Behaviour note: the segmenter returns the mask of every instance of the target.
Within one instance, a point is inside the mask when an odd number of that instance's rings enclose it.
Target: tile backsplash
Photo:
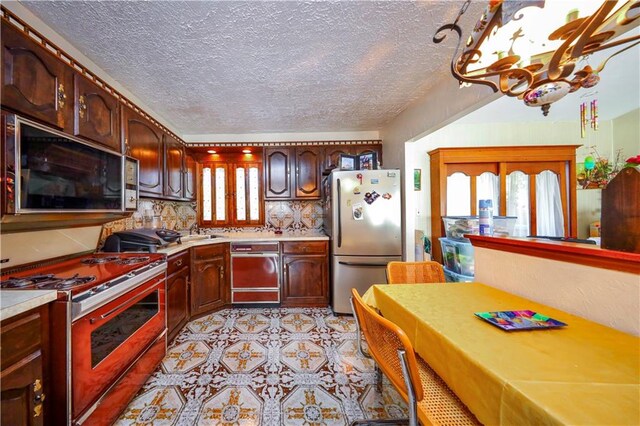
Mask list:
[[[260,228],[210,228],[209,232],[226,232],[249,231],[268,231],[278,228],[284,231],[321,231],[323,224],[323,207],[321,201],[273,201],[265,203],[265,226]],[[100,247],[105,239],[114,232],[144,227],[144,219],[145,211],[150,210],[157,216],[161,217],[163,223],[167,229],[182,230],[188,229],[197,221],[196,202],[183,202],[147,199],[140,199],[137,211],[133,213],[131,217],[108,223],[103,226],[99,244]]]

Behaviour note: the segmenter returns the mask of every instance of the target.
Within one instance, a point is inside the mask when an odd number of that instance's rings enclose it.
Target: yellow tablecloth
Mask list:
[[[489,425],[561,424],[598,425],[640,424],[640,340],[636,337],[479,283],[453,283],[445,285],[375,285],[364,294],[365,302],[378,308],[384,316],[399,326],[406,332],[416,351],[445,381],[482,423]],[[497,311],[504,310],[532,310],[566,323],[567,327],[556,329],[506,332],[476,317],[474,312]]]

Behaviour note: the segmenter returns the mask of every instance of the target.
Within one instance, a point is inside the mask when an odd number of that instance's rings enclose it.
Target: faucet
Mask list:
[[[189,235],[193,235],[191,234],[195,231],[196,234],[199,234],[200,232],[200,230],[197,222],[193,222],[195,223],[191,225],[189,229]]]

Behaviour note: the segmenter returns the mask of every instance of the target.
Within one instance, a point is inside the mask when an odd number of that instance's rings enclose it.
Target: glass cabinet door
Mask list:
[[[471,196],[471,177],[459,172],[457,172],[447,177],[447,193],[446,215],[449,216],[466,216],[471,215],[471,206],[470,202]]]

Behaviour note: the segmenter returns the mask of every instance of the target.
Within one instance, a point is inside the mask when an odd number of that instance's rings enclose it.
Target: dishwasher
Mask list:
[[[231,273],[232,303],[236,304],[269,303],[280,303],[280,285],[279,242],[231,242]]]

